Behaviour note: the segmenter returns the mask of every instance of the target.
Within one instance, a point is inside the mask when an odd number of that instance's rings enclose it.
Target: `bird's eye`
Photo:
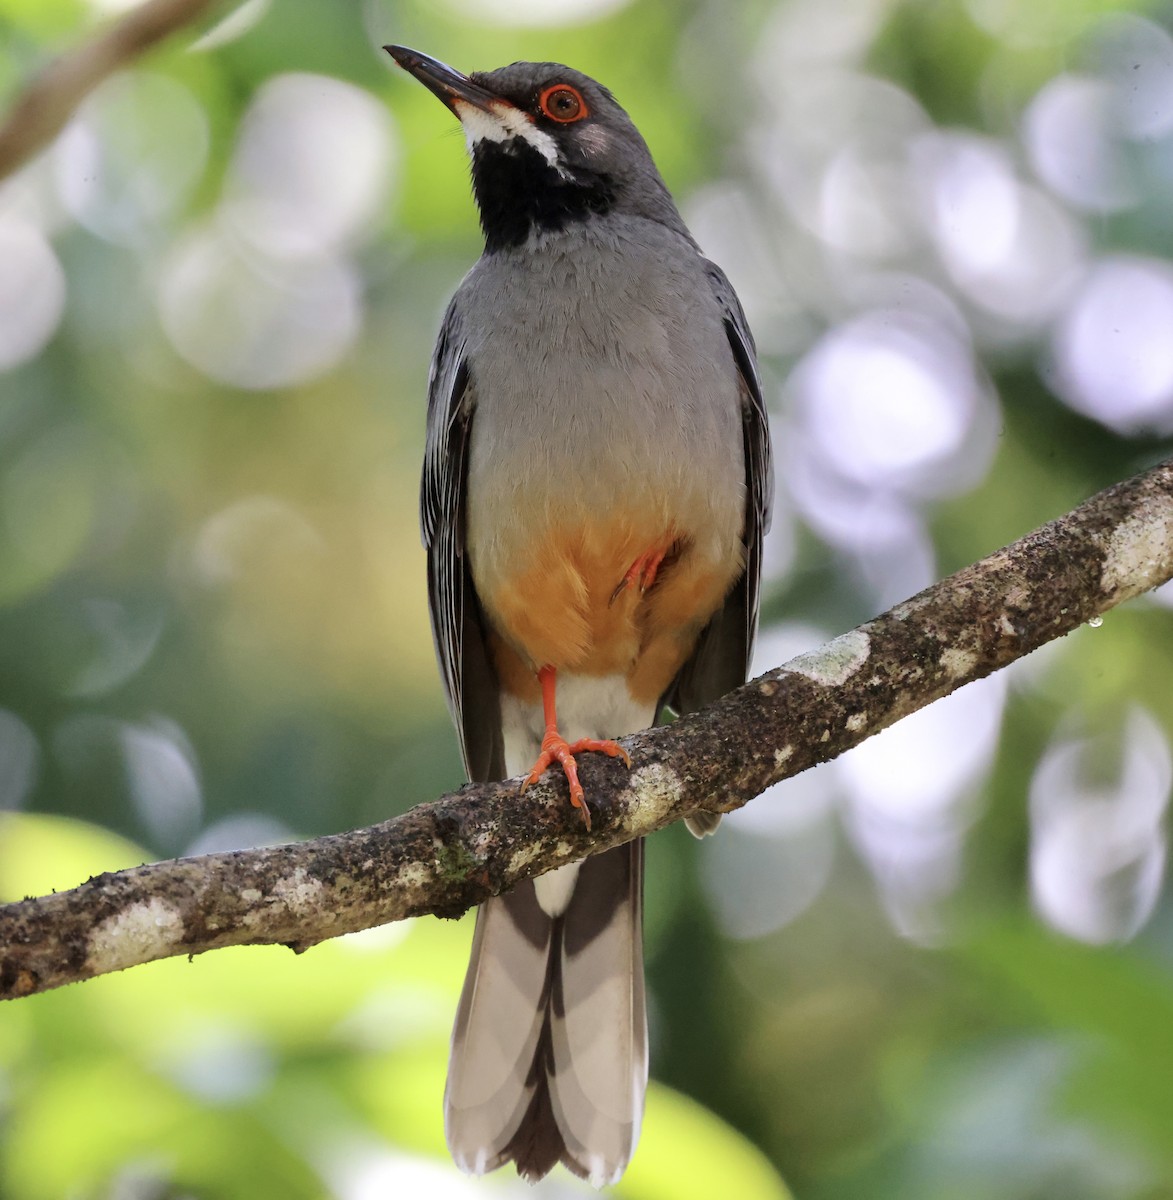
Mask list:
[[[556,84],[545,89],[540,93],[539,102],[540,110],[546,116],[561,123],[571,123],[589,116],[589,111],[580,91],[568,84]]]

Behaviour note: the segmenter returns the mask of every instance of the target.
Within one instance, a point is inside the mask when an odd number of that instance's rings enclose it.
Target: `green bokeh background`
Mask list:
[[[201,848],[358,828],[434,797],[462,780],[428,634],[415,508],[428,360],[444,301],[481,249],[460,136],[431,96],[391,68],[377,47],[394,39],[470,70],[524,58],[566,61],[606,81],[632,114],[681,202],[717,178],[759,188],[739,129],[769,117],[771,89],[748,68],[765,31],[798,3],[637,0],[578,23],[532,27],[477,17],[457,4],[274,0],[241,35],[199,52],[182,33],[134,68],[182,86],[206,119],[207,152],[191,185],[165,214],[118,244],[57,210],[48,230],[67,285],[62,323],[41,351],[0,375],[0,708],[21,730],[0,743],[11,814],[0,813],[0,899],[72,886],[93,873]],[[1013,691],[935,938],[902,937],[888,916],[872,874],[840,830],[829,880],[793,919],[759,938],[728,937],[708,902],[695,843],[675,828],[649,846],[647,949],[655,1076],[641,1148],[616,1194],[637,1199],[730,1196],[816,1200],[1105,1200],[1173,1197],[1173,908],[1163,896],[1132,941],[1097,947],[1055,932],[1032,911],[1028,878],[1030,777],[1057,731],[1076,725],[1119,740],[1129,705],[1142,704],[1168,740],[1173,731],[1173,613],[1140,601],[1064,641],[1038,686]],[[556,1175],[534,1193],[508,1180],[465,1182],[444,1155],[440,1110],[447,1039],[472,925],[428,920],[319,947],[302,957],[263,947],[158,964],[0,1008],[0,1197],[53,1198],[571,1195],[584,1189]],[[317,73],[362,88],[386,113],[393,148],[384,198],[344,249],[362,285],[362,331],[328,369],[277,388],[247,388],[213,380],[175,352],[158,313],[159,275],[188,232],[210,219],[227,192],[244,119],[263,84],[287,72]],[[1131,12],[1173,29],[1169,6],[1095,0],[854,0],[842,13],[868,18],[852,67],[905,88],[941,128],[978,130],[1021,160],[1021,113],[1049,79],[1087,65],[1089,40],[1107,15]],[[924,503],[940,575],[977,559],[1171,451],[1169,437],[1118,434],[1066,407],[1047,384],[1044,328],[1023,328],[1017,337],[978,347],[1002,406],[991,468],[962,494]],[[793,560],[762,598],[765,624],[806,619],[833,633],[874,615],[871,595],[842,555],[797,521]],[[1078,218],[1093,252],[1173,256],[1173,140],[1136,152],[1139,199],[1120,211]],[[0,97],[95,26],[94,11],[70,0],[0,0]],[[781,381],[837,317],[812,305],[805,339],[762,338],[774,412],[784,429],[789,395]],[[54,188],[51,153],[14,182],[41,197]],[[152,125],[143,112],[117,154],[133,166]],[[9,183],[0,216],[24,203]],[[786,283],[801,296],[806,263]]]

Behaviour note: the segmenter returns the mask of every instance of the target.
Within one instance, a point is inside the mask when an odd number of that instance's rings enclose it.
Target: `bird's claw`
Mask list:
[[[575,754],[586,752],[597,752],[622,759],[627,767],[631,768],[631,759],[626,750],[615,741],[585,738],[569,743],[555,730],[549,730],[543,740],[539,756],[530,772],[521,785],[522,792],[539,779],[546,769],[556,762],[561,766],[568,782],[571,804],[581,812],[586,830],[591,830],[591,817],[585,801],[585,794],[578,777]]]

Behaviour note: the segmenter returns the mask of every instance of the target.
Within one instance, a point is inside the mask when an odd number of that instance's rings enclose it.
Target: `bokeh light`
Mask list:
[[[760,938],[792,922],[810,907],[830,880],[837,850],[837,828],[834,817],[838,791],[834,771],[825,766],[808,771],[787,785],[778,785],[761,797],[761,802],[735,812],[722,821],[721,836],[704,843],[702,869],[706,894],[720,928],[728,936],[739,939]]]
[[[1057,384],[1064,399],[1075,409],[1126,435],[1146,430],[1173,432],[1173,266],[1163,260],[1116,256],[1100,261],[1087,275],[1057,327],[1052,348]]]
[[[987,322],[977,328],[997,339],[1023,339],[1057,311],[1077,279],[1085,258],[1083,231],[1058,202],[1016,178],[1009,148],[993,140],[965,134],[935,132],[918,139],[910,149],[920,177],[931,237],[945,269],[963,296],[998,322],[992,329]]]
[[[199,826],[202,815],[202,791],[195,761],[195,752],[187,737],[175,722],[157,717],[146,724],[125,723],[118,732],[131,802],[144,827],[158,844],[182,847]]]
[[[268,81],[258,92],[243,120],[224,197],[215,218],[192,230],[172,250],[161,270],[159,302],[163,326],[179,354],[212,378],[246,389],[271,389],[314,378],[333,368],[357,339],[363,320],[362,283],[346,252],[372,226],[388,193],[393,159],[393,129],[387,111],[360,88],[330,77],[289,73]]]
[[[913,314],[884,310],[844,324],[816,346],[793,376],[798,417],[812,438],[812,448],[833,471],[850,483],[901,492],[937,493],[957,480],[953,464],[963,449],[972,450],[968,439],[979,397],[969,347],[952,333]]]
[[[358,87],[325,76],[286,73],[260,87],[243,119],[222,209],[225,220],[237,234],[274,259],[323,255],[346,246],[371,227],[387,198],[394,160],[393,126],[387,108]]]
[[[1005,677],[993,676],[971,684],[876,735],[835,761],[849,800],[848,819],[852,838],[874,873],[886,906],[899,931],[910,937],[933,940],[942,932],[936,907],[959,883],[965,835],[980,810],[980,788],[999,740],[1006,691]]]
[[[148,604],[132,609],[116,598],[90,597],[81,602],[78,626],[92,636],[93,646],[90,656],[81,662],[68,690],[74,698],[95,698],[116,689],[144,667],[157,647],[164,628],[165,615],[159,606]]]
[[[64,311],[66,288],[64,272],[52,246],[38,229],[16,216],[0,213],[0,261],[5,265],[0,274],[0,373],[31,359],[41,352],[56,331]]]
[[[0,708],[0,812],[21,808],[35,783],[40,757],[40,750],[36,736],[26,723],[12,712]]]
[[[188,89],[167,76],[145,71],[128,71],[110,79],[85,101],[56,143],[53,156],[58,190],[63,207],[84,227],[104,239],[126,246],[144,246],[157,242],[201,178],[209,153],[209,124],[203,108]]]
[[[1111,745],[1111,731],[1087,738],[1060,736],[1048,750],[1036,769],[1030,795],[1032,830],[1031,867],[1032,894],[1040,914],[1065,933],[1096,944],[1133,937],[1152,913],[1163,883],[1166,858],[1165,818],[1173,785],[1173,763],[1167,738],[1148,712],[1136,706],[1128,712],[1115,747]]]
[[[222,224],[211,224],[194,231],[172,251],[161,275],[159,300],[162,323],[176,350],[191,364],[215,380],[246,389],[273,389],[316,378],[336,365],[353,344],[362,324],[361,284],[355,269],[339,256],[326,253],[294,259],[272,259],[236,237]]]
[[[1115,141],[1114,90],[1105,80],[1066,74],[1052,79],[1033,100],[1025,115],[1025,143],[1035,171],[1052,191],[1075,207],[1102,213],[1125,207],[1135,202],[1135,192],[1125,177],[1123,160]]]
[[[196,578],[207,587],[227,585],[246,577],[250,573],[263,572],[273,561],[282,560],[296,564],[307,557],[319,555],[323,548],[322,540],[311,524],[288,503],[270,496],[248,496],[235,501],[228,507],[210,516],[202,524],[193,543],[191,562]]]
[[[352,1139],[337,1145],[326,1167],[325,1175],[333,1181],[334,1194],[342,1200],[380,1200],[388,1195],[427,1195],[440,1200],[474,1200],[483,1193],[478,1180],[455,1177],[431,1160],[389,1151],[374,1142],[362,1144]],[[518,1185],[507,1183],[493,1190],[505,1198],[525,1196]],[[573,1185],[563,1185],[568,1196],[581,1194]]]
[[[1136,13],[1120,12],[1110,14],[1101,22],[1094,35],[1095,57],[1099,71],[1111,82],[1114,114],[1123,135],[1138,142],[1160,139],[1173,132],[1173,38],[1168,29]]]

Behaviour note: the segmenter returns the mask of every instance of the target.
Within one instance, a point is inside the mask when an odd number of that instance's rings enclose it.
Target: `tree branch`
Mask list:
[[[54,60],[26,86],[15,102],[0,129],[0,180],[15,172],[45,146],[59,133],[83,100],[102,81],[181,28],[195,21],[220,0],[148,0],[99,32],[95,37]]]
[[[843,752],[913,711],[1006,665],[1122,602],[1173,577],[1173,464],[1172,460],[1105,491],[1073,511],[854,630],[738,689],[704,711],[624,740],[635,764],[630,772],[605,756],[585,755],[579,768],[596,816],[590,834],[566,801],[565,782],[556,774],[519,796],[516,782],[471,785],[375,827],[291,845],[169,861],[99,876],[70,891],[0,907],[0,998],[15,998],[156,959],[241,944],[283,943],[299,951],[329,937],[420,914],[454,916],[530,876],[666,826],[698,808],[730,812],[769,786]]]

